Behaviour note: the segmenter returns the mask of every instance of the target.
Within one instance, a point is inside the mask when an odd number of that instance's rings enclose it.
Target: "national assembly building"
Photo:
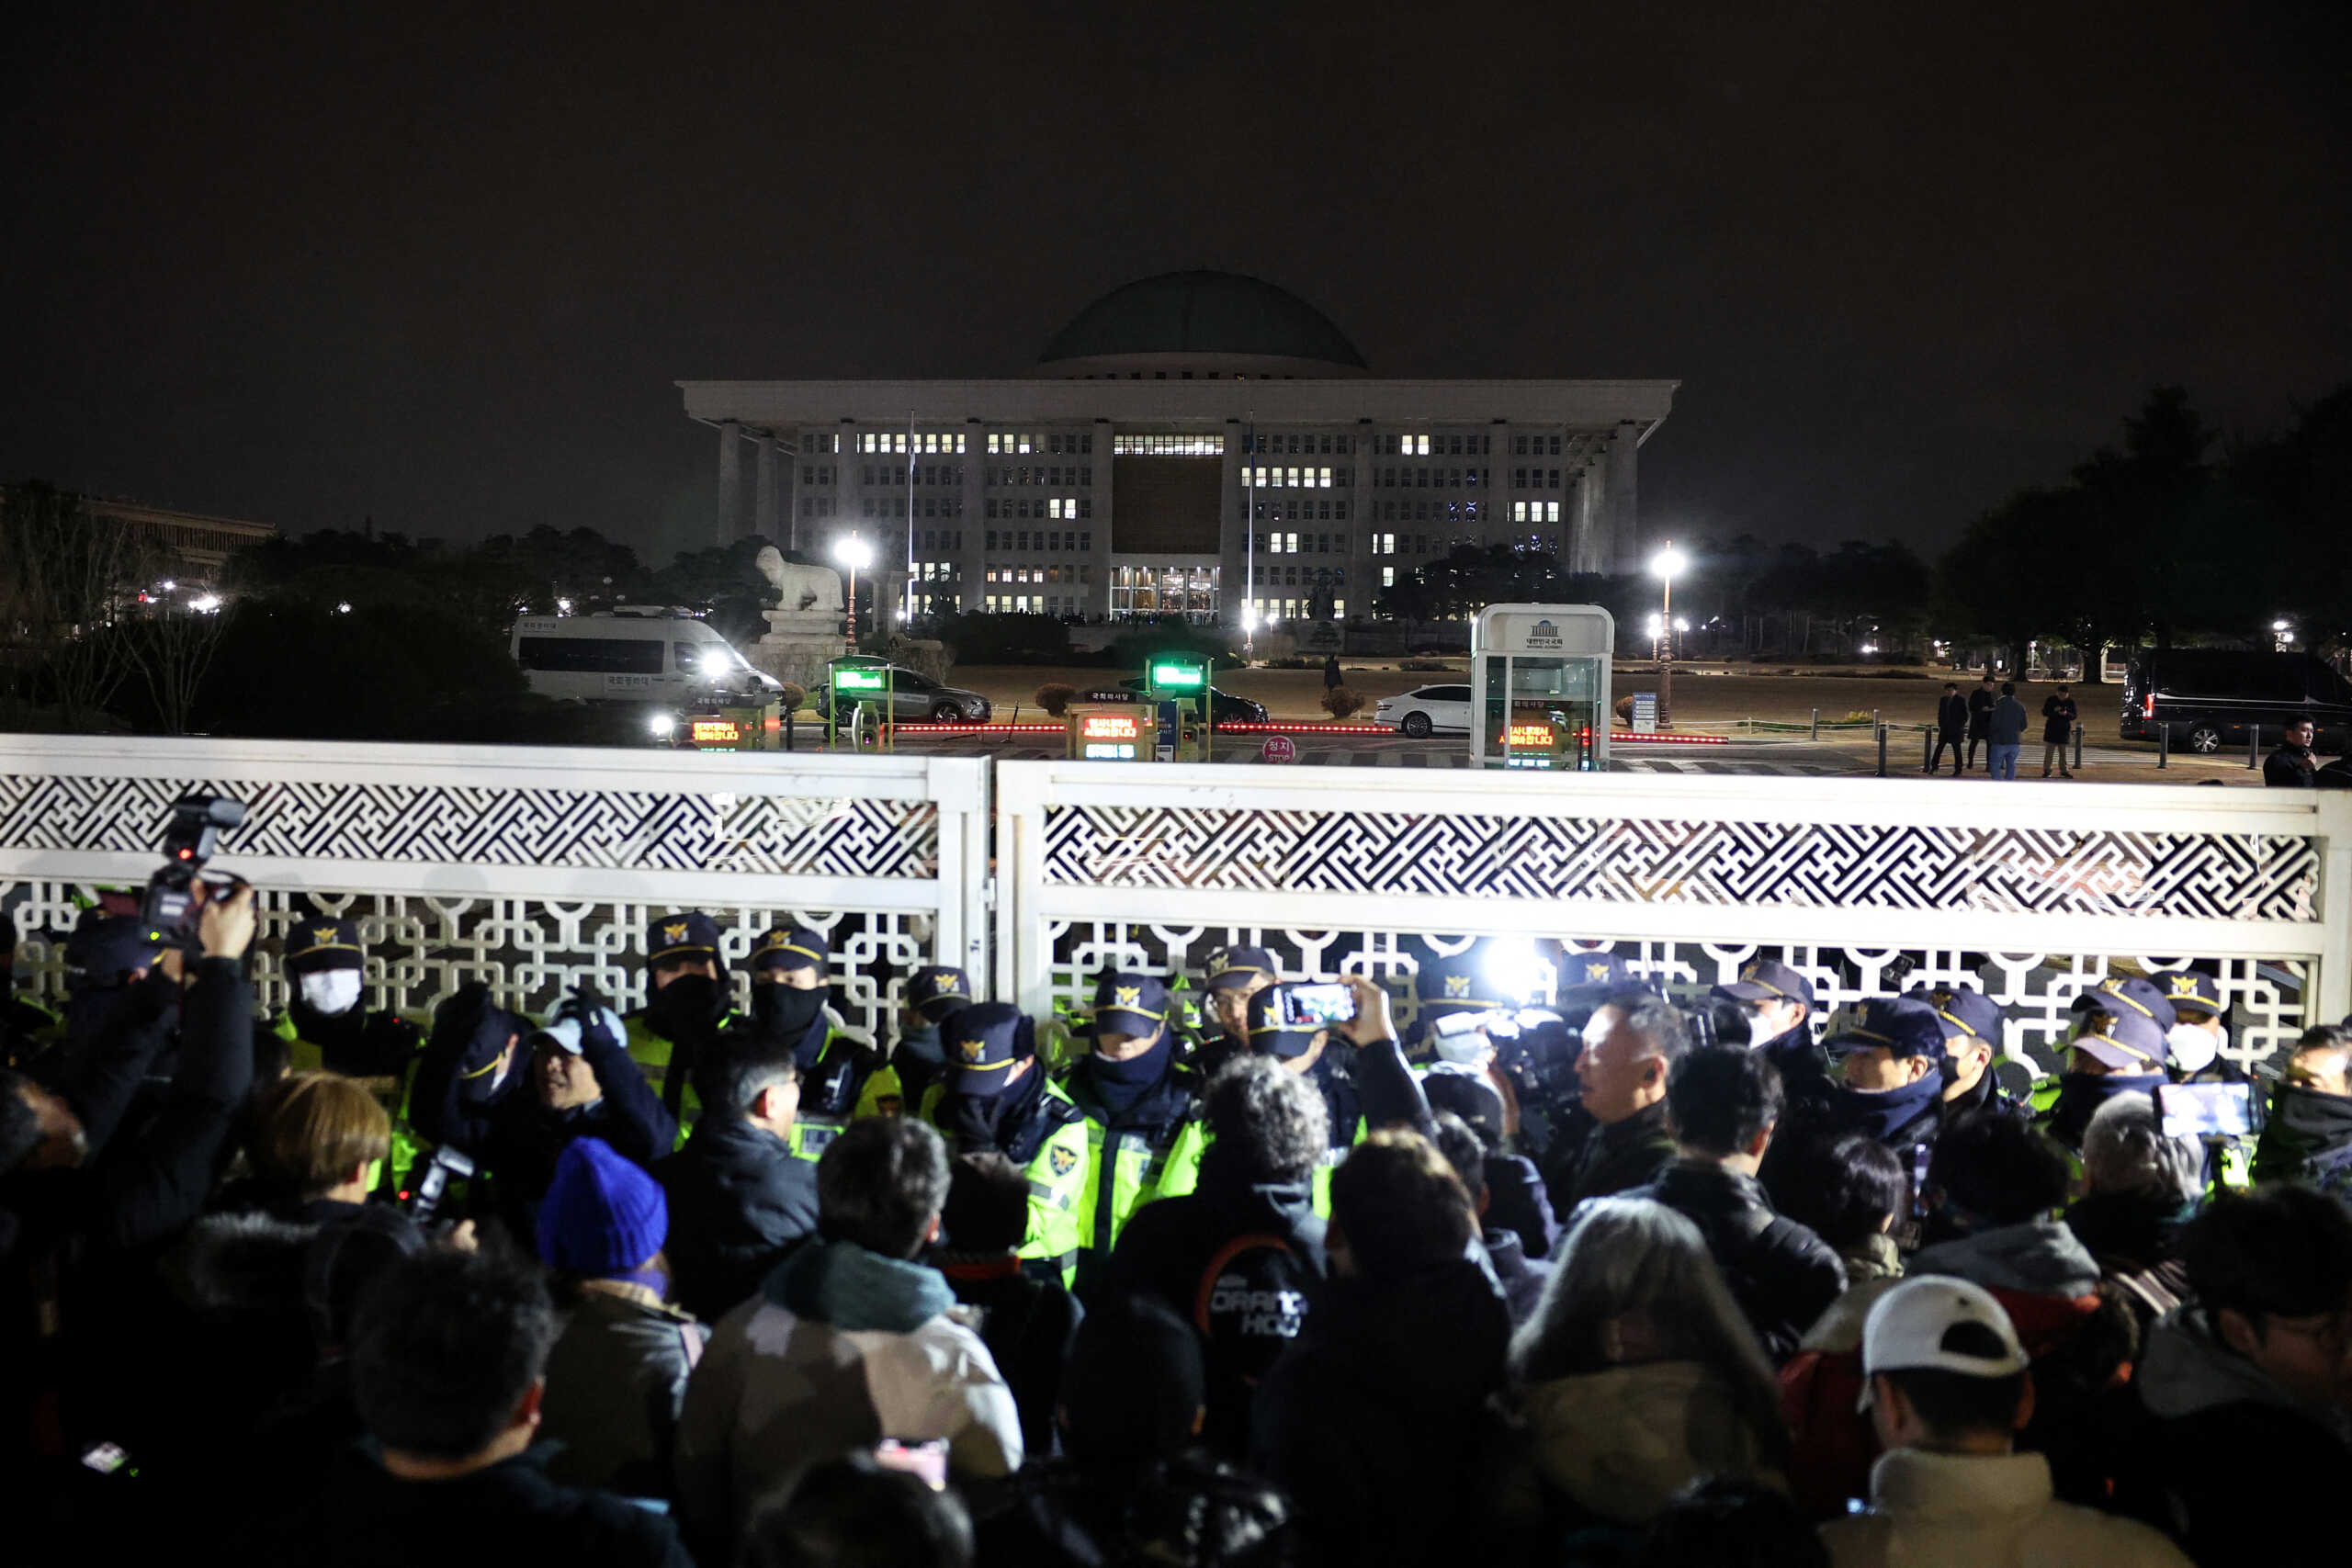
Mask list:
[[[924,611],[1012,611],[1103,618],[1175,615],[1233,625],[1372,615],[1380,587],[1460,544],[1499,544],[1559,553],[1573,572],[1623,572],[1637,567],[1637,452],[1669,412],[1675,380],[1383,379],[1322,312],[1276,286],[1232,274],[1188,271],[1130,283],[1087,306],[1055,336],[1034,368],[1008,379],[682,380],[685,414],[718,432],[717,541],[756,534],[823,562],[847,534],[872,547],[881,601]]]

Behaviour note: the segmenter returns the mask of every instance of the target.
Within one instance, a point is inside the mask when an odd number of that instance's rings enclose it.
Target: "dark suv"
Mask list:
[[[2346,750],[2347,728],[2352,728],[2352,683],[2312,654],[2224,649],[2145,649],[2130,660],[2122,689],[2121,737],[2127,739],[2155,739],[2160,730],[2169,730],[2170,743],[2201,754],[2249,744],[2250,732],[2258,732],[2257,745],[2278,742],[2289,719],[2310,717],[2318,728],[2315,750],[2335,755]]]
[[[993,713],[989,699],[978,692],[942,684],[909,668],[894,665],[890,668],[894,722],[986,723]],[[812,705],[821,717],[827,713],[831,688],[820,685],[812,695]]]

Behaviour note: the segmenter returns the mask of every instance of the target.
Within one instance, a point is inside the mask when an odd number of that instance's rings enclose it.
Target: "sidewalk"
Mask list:
[[[2260,765],[2248,769],[2244,753],[2203,757],[2173,750],[2160,770],[2155,746],[2086,745],[2075,778],[2086,782],[2184,785],[2216,784],[2236,787],[2264,787]],[[1918,731],[1889,729],[1886,769],[1889,777],[1922,778],[1926,750]],[[1860,732],[1824,733],[1819,745],[1866,758],[1869,770],[1875,771],[1876,747],[1866,729]],[[2040,781],[2042,747],[2038,742],[2021,749],[2017,779]],[[1980,745],[1975,766],[1962,776],[1986,781],[1984,749]],[[1938,776],[1951,778],[1951,761],[1947,750]],[[2053,772],[2051,782],[2061,781]]]

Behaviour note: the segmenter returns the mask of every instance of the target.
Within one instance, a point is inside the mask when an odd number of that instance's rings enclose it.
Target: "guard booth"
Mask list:
[[[1608,767],[1613,617],[1600,606],[1523,604],[1487,605],[1474,618],[1471,644],[1472,694],[1471,760],[1475,767],[1600,773]]]
[[[1145,676],[1146,697],[1157,715],[1159,730],[1155,754],[1159,761],[1214,761],[1210,660],[1206,656],[1191,653],[1172,653],[1154,657],[1148,662]]]
[[[827,665],[829,695],[826,711],[828,750],[837,750],[845,736],[853,750],[891,751],[895,743],[894,678],[887,660],[854,655],[831,660]]]
[[[683,708],[679,723],[680,733],[696,750],[743,751],[775,750],[780,745],[781,716],[778,701],[762,701],[741,693],[700,693]]]
[[[1065,712],[1068,729],[1068,756],[1073,760],[1124,761],[1149,760],[1154,739],[1150,712],[1129,700],[1123,704],[1074,704]]]

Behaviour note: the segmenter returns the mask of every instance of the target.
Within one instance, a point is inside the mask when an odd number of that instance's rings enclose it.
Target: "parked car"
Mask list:
[[[2352,720],[2352,683],[2312,654],[2223,649],[2169,649],[2143,651],[2129,661],[2122,690],[2121,736],[2127,739],[2155,739],[2160,731],[2169,731],[2170,744],[2205,754],[2249,744],[2250,734],[2258,730],[2257,745],[2278,742],[2288,719],[2310,717],[2318,728],[2316,750],[2333,754],[2345,751]]]
[[[1373,722],[1396,728],[1408,736],[1419,739],[1439,732],[1468,734],[1472,728],[1472,688],[1466,683],[1426,685],[1398,695],[1381,699],[1374,709]]]
[[[1212,721],[1215,725],[1269,722],[1269,714],[1263,705],[1212,688]],[[1148,682],[1140,676],[1120,682],[1122,688],[1141,694],[1146,691]]]
[[[989,700],[975,691],[942,684],[915,671],[902,666],[889,666],[894,722],[980,723],[989,721],[993,711]],[[820,717],[827,716],[831,694],[830,688],[821,686],[812,694],[812,705]]]

